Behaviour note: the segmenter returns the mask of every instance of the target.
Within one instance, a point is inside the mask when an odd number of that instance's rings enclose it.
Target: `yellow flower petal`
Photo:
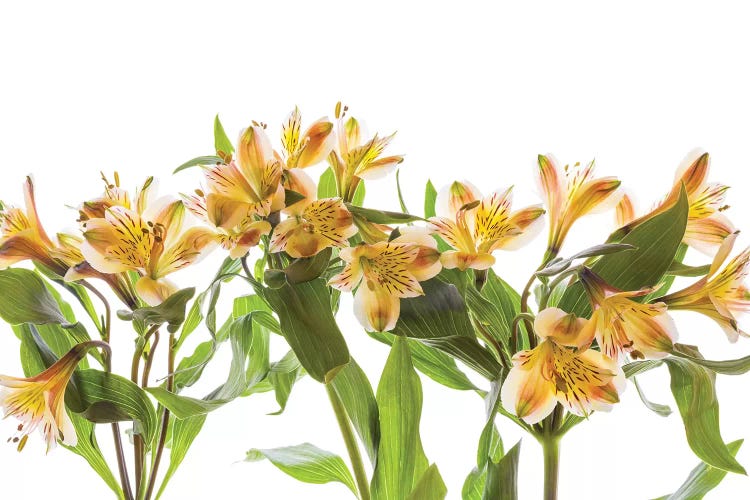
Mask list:
[[[439,216],[454,220],[458,212],[462,207],[477,200],[481,200],[481,193],[474,185],[467,181],[455,181],[451,184],[443,187],[437,194],[435,202],[436,212]]]
[[[552,338],[558,345],[562,345],[579,348],[585,348],[589,346],[593,339],[593,330],[587,328],[588,324],[587,320],[583,318],[579,318],[558,308],[551,307],[544,309],[538,313],[534,321],[534,329],[537,335],[543,338]]]
[[[348,245],[348,238],[356,234],[357,229],[353,222],[351,214],[346,208],[341,200],[337,198],[330,198],[313,201],[306,205],[300,214],[294,215],[277,225],[271,238],[270,251],[274,252],[285,251],[294,258],[309,257],[330,246],[344,247]]]
[[[361,325],[368,331],[388,331],[393,329],[397,322],[400,312],[400,299],[389,290],[381,286],[374,281],[366,277],[360,285],[355,294],[354,301],[354,312]]]
[[[487,253],[469,253],[458,251],[444,251],[440,257],[440,261],[443,267],[447,269],[452,269],[457,268],[463,271],[470,268],[478,270],[484,270],[490,268],[496,261],[495,257]]]
[[[296,160],[296,167],[301,168],[305,168],[317,164],[326,159],[335,146],[335,136],[333,133],[333,124],[325,118],[321,118],[312,124],[305,132],[302,139],[301,150]]]

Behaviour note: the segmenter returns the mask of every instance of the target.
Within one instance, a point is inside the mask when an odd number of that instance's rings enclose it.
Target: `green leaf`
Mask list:
[[[407,213],[409,212],[405,204],[401,188],[400,179],[400,169],[397,169],[396,174],[396,179],[397,191],[400,207],[402,212]]]
[[[487,466],[487,476],[483,498],[485,500],[517,500],[517,478],[518,466],[520,455],[520,440],[511,450],[496,463],[490,461]]]
[[[247,452],[245,460],[250,462],[261,460],[265,458],[286,474],[300,481],[315,484],[322,484],[332,482],[340,482],[349,488],[357,496],[356,486],[349,470],[340,456],[319,448],[309,443],[304,443],[299,445],[269,449],[252,449]]]
[[[379,416],[377,402],[369,380],[356,361],[352,358],[347,366],[342,369],[330,383],[346,410],[347,414],[362,442],[373,466],[376,465],[378,445],[380,437]]]
[[[614,287],[624,290],[634,290],[658,284],[672,263],[679,248],[684,235],[689,207],[686,193],[683,187],[676,203],[665,211],[639,224],[618,243],[633,245],[637,249],[602,256],[590,267],[593,271]],[[591,312],[589,301],[581,283],[577,281],[566,290],[558,306],[565,311],[571,312],[580,317],[589,317]]]
[[[515,317],[520,311],[520,296],[513,287],[496,275],[497,274],[491,268],[488,273],[483,288],[482,286],[481,295],[496,308],[497,316],[490,318],[492,320],[490,324],[494,326],[494,330],[498,333],[497,339],[506,346],[510,338],[512,324]]]
[[[263,293],[269,304],[279,317],[281,331],[302,365],[312,378],[321,382],[330,381],[349,361],[349,351],[343,336],[340,331],[331,311],[329,294],[324,281],[319,278],[305,283],[293,284],[286,284],[278,289],[264,288]],[[315,310],[315,315],[309,312]]]
[[[663,359],[668,366],[671,378],[671,389],[674,396],[684,424],[688,443],[696,455],[707,464],[726,471],[745,474],[745,470],[735,459],[728,449],[721,437],[719,426],[719,407],[714,385],[714,375],[704,367],[685,359],[673,357]]]
[[[404,213],[380,210],[361,207],[350,204],[346,204],[350,212],[355,216],[366,220],[373,223],[384,224],[397,224],[425,220],[421,217]]]
[[[200,415],[184,419],[171,419],[169,427],[169,444],[170,448],[169,459],[169,465],[156,496],[157,499],[161,497],[168,483],[175,473],[183,461],[189,449],[205,423],[206,415]]]
[[[424,473],[409,496],[407,500],[443,500],[447,494],[447,488],[442,478],[436,465],[432,464]]]
[[[380,412],[380,421],[381,437],[378,449],[378,460],[372,478],[372,498],[395,499],[406,499],[428,466],[419,435],[419,428],[422,406],[422,390],[419,378],[413,367],[408,345],[405,338],[396,337],[379,382],[376,398]]]
[[[138,422],[146,443],[151,443],[155,437],[158,425],[156,413],[151,402],[142,389],[129,380],[118,375],[91,369],[77,371],[77,387],[83,406],[81,413],[89,420],[96,423],[106,423],[132,420]]]
[[[293,204],[305,199],[305,195],[295,191],[287,189],[285,189],[285,198],[284,202],[286,207],[293,205]]]
[[[426,184],[425,190],[424,211],[424,215],[425,219],[436,216],[435,205],[437,192],[434,186],[429,179]]]
[[[706,275],[710,269],[710,265],[696,266],[690,266],[678,261],[673,261],[666,273],[673,276],[692,277],[700,277]]]
[[[360,180],[355,191],[354,195],[352,199],[352,204],[361,207],[364,201],[366,194],[365,182],[362,180]]]
[[[332,168],[328,167],[319,178],[317,193],[318,200],[319,199],[338,197],[338,194],[335,176]]]
[[[447,387],[458,390],[480,390],[469,379],[464,372],[459,369],[454,359],[436,348],[426,345],[414,339],[407,339],[415,368],[433,380]],[[391,345],[395,337],[387,332],[367,332],[371,337],[381,342]]]
[[[173,175],[181,171],[197,166],[223,164],[224,160],[218,156],[211,155],[209,156],[200,156],[192,159],[182,164],[173,171]]]
[[[642,402],[647,408],[655,413],[660,416],[664,417],[669,416],[672,412],[671,408],[667,405],[659,404],[651,402],[644,394],[640,385],[636,377],[632,377],[632,381]]]
[[[217,155],[222,156],[222,152],[226,156],[233,154],[234,150],[232,142],[228,137],[220,120],[218,114],[217,114],[214,121],[214,138],[215,148]]]
[[[274,389],[276,400],[279,405],[279,410],[270,414],[272,415],[279,415],[284,411],[294,384],[305,374],[293,350],[289,351],[281,360],[271,365],[268,376],[268,381]]]
[[[286,275],[286,281],[291,284],[307,282],[319,277],[328,267],[332,252],[332,248],[328,247],[309,258],[299,258],[294,260],[284,271]]]
[[[740,375],[750,371],[750,356],[731,360],[727,360],[717,361],[707,360],[697,356],[691,355],[692,346],[686,346],[682,344],[675,344],[672,353],[673,355],[690,361],[705,367],[714,372],[729,375]]]
[[[139,308],[133,311],[118,311],[118,316],[122,319],[128,321],[140,321],[146,324],[153,325],[159,325],[167,323],[167,330],[171,333],[177,332],[185,320],[187,302],[194,296],[195,290],[193,287],[180,290],[171,295],[163,302],[156,306]]]
[[[622,367],[626,377],[630,378],[655,368],[662,365],[664,361],[658,360],[645,360],[643,361],[639,361],[631,362],[626,364]]]
[[[721,469],[713,467],[705,463],[701,463],[693,469],[686,480],[678,490],[673,494],[662,497],[666,500],[699,500],[703,499],[705,495],[716,487],[725,477],[727,472]],[[744,441],[741,439],[728,444],[727,447],[731,454],[735,457]]]
[[[0,302],[0,317],[7,322],[14,325],[23,323],[42,324],[55,323],[68,325],[67,321],[54,298],[50,293],[41,277],[35,272],[20,268],[9,268],[0,271],[0,296],[4,297]]]
[[[425,295],[401,300],[401,310],[398,321],[393,331],[394,334],[418,339],[423,343],[439,349],[459,359],[482,375],[491,380],[498,379],[502,367],[489,352],[477,342],[463,299],[455,286],[447,284],[437,279],[432,279],[421,283]]]
[[[554,276],[569,268],[573,261],[577,259],[593,257],[618,253],[623,251],[636,249],[637,248],[629,244],[615,243],[606,243],[604,244],[596,245],[575,254],[568,258],[562,259],[559,258],[554,260],[543,269],[534,273],[538,276]]]

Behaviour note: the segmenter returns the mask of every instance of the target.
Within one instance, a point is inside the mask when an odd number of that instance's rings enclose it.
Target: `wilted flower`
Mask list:
[[[534,322],[534,330],[543,339],[534,349],[517,352],[513,358],[513,365],[501,389],[501,401],[506,410],[530,424],[539,422],[552,412],[558,402],[577,415],[586,416],[592,411],[608,411],[619,399],[619,395],[625,388],[625,375],[615,361],[600,352],[585,348],[591,340],[587,331],[587,321],[555,308],[548,308],[539,312]]]
[[[176,290],[175,285],[165,279],[167,275],[199,260],[217,241],[214,233],[206,227],[191,227],[183,232],[182,228],[186,209],[181,201],[172,201],[162,208],[149,210],[143,216],[131,210],[118,206],[107,209],[103,218],[90,219],[84,222],[84,241],[81,247],[81,253],[92,267],[103,273],[119,273],[131,270],[142,274],[136,285],[137,293],[150,305],[159,304]]]
[[[747,274],[750,261],[750,248],[746,249],[731,260],[721,269],[722,265],[730,254],[738,233],[733,233],[725,239],[714,258],[707,275],[685,289],[672,293],[660,299],[672,310],[689,310],[703,314],[717,322],[722,328],[731,342],[736,342],[740,335],[747,335],[738,327],[737,316],[750,310],[750,293],[744,283]]]
[[[67,446],[75,446],[77,442],[76,432],[65,408],[64,399],[66,387],[78,364],[89,349],[103,343],[94,341],[78,344],[46,370],[30,378],[19,378],[0,375],[0,403],[6,418],[12,416],[19,420],[18,433],[11,441],[18,443],[18,451],[22,450],[30,434],[37,428],[41,431],[47,443],[47,451],[54,447],[59,439]]]
[[[404,234],[390,242],[380,242],[370,245],[366,244],[342,249],[339,256],[347,263],[341,273],[333,277],[329,282],[331,286],[343,291],[351,291],[356,288],[354,302],[354,312],[361,324],[369,331],[386,331],[394,328],[400,313],[400,299],[422,295],[423,291],[419,283],[435,276],[441,269],[435,240],[424,230],[412,228],[405,230]]]
[[[353,223],[352,216],[340,198],[326,198],[292,206],[288,212],[288,218],[280,222],[274,229],[270,242],[270,252],[277,252],[284,251],[294,258],[307,257],[313,256],[325,248],[333,246],[338,247],[344,247],[348,245],[348,239],[357,233],[357,228]]]
[[[620,360],[627,354],[634,358],[662,358],[672,351],[673,343],[677,338],[677,330],[674,322],[667,312],[667,306],[662,302],[643,304],[631,299],[641,297],[653,292],[655,288],[646,288],[635,291],[622,291],[607,284],[603,279],[585,266],[580,275],[580,279],[589,297],[594,311],[589,322],[589,329],[595,330],[595,338],[602,352],[614,360]],[[588,335],[593,338],[594,331]]]
[[[353,117],[343,121],[348,108],[337,103],[335,115],[337,119],[337,147],[329,156],[329,160],[337,181],[339,194],[346,201],[351,201],[361,179],[377,179],[386,175],[396,168],[403,160],[403,156],[398,155],[385,157],[381,156],[384,150],[394,137],[395,133],[381,138],[376,134],[369,140],[363,140],[360,123]]]
[[[550,226],[548,242],[548,253],[553,256],[558,253],[570,229],[576,220],[585,215],[614,206],[618,200],[617,192],[621,182],[614,177],[593,178],[594,161],[583,167],[578,162],[571,167],[567,165],[561,170],[550,156],[539,155],[538,164],[537,179],[546,198],[546,202],[549,215]]]
[[[541,227],[541,215],[545,213],[541,206],[533,206],[511,213],[511,188],[504,191],[498,191],[483,199],[476,188],[468,183],[455,182],[446,189],[441,190],[436,200],[436,207],[441,211],[440,216],[429,219],[433,229],[456,250],[442,252],[441,261],[444,267],[464,269],[471,268],[480,270],[490,268],[496,260],[491,254],[498,249],[517,249],[533,238]]]

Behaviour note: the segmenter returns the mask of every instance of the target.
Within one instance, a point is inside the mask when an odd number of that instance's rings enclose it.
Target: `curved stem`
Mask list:
[[[352,427],[345,409],[340,399],[331,385],[326,384],[326,389],[339,425],[342,435],[344,439],[354,472],[359,494],[361,500],[370,500],[369,482],[364,467],[361,456]]]

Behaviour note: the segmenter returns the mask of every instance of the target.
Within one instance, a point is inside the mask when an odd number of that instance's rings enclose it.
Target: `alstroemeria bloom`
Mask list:
[[[366,244],[342,249],[339,255],[346,264],[342,272],[331,279],[328,285],[343,291],[351,291],[356,288],[354,300],[354,312],[361,325],[369,331],[385,331],[394,329],[400,313],[400,299],[418,296],[424,294],[419,282],[427,280],[439,273],[441,267],[439,263],[435,240],[431,238],[424,232],[420,235],[408,231],[392,242],[380,242],[370,245]]]
[[[584,268],[580,274],[580,279],[589,297],[594,311],[589,322],[589,329],[595,329],[595,337],[602,352],[614,360],[622,360],[627,353],[634,358],[662,358],[672,351],[673,344],[677,337],[677,330],[673,320],[667,312],[667,306],[662,302],[646,304],[631,300],[635,297],[641,297],[653,292],[655,288],[645,288],[634,291],[622,291],[607,284],[603,279],[588,268]]]
[[[33,185],[31,178],[27,177],[23,187],[26,209],[25,211],[19,208],[0,204],[0,269],[6,268],[18,262],[29,259],[43,265],[60,275],[64,275],[67,269],[63,264],[50,255],[51,250],[56,247],[46,233],[40,222],[36,208]]]
[[[107,209],[118,206],[135,211],[140,214],[144,213],[150,200],[150,196],[154,182],[154,177],[148,177],[141,187],[136,189],[135,195],[132,200],[129,192],[125,189],[121,187],[119,175],[115,170],[114,175],[114,182],[110,182],[102,172],[101,176],[105,186],[104,193],[99,197],[84,202],[79,208],[79,221],[81,222],[93,218],[103,218]]]
[[[302,121],[299,109],[295,107],[282,128],[282,143],[284,151],[283,164],[284,168],[283,177],[284,188],[303,194],[307,200],[314,200],[316,196],[316,188],[315,183],[302,169],[318,164],[326,159],[335,146],[336,138],[333,129],[333,124],[326,118],[320,118],[308,127],[305,131],[301,133],[301,125]]]
[[[403,161],[403,156],[399,155],[381,157],[384,150],[394,137],[395,133],[381,138],[376,134],[371,139],[366,141],[362,138],[363,134],[360,124],[353,116],[344,121],[348,108],[337,103],[335,115],[337,119],[337,147],[329,156],[329,162],[337,180],[339,194],[347,201],[351,201],[361,179],[379,179],[391,172]]]
[[[576,220],[590,213],[603,210],[615,205],[618,200],[617,194],[620,181],[614,177],[593,178],[594,161],[584,167],[577,163],[571,167],[567,165],[561,170],[550,156],[539,155],[537,177],[539,183],[546,200],[550,224],[548,243],[548,252],[554,256],[558,253],[570,229]]]
[[[444,267],[464,269],[471,268],[482,270],[491,267],[496,259],[490,254],[498,249],[510,250],[519,248],[533,238],[541,227],[543,210],[540,206],[532,206],[511,213],[511,188],[504,191],[498,191],[483,199],[476,188],[468,183],[454,182],[448,188],[441,190],[436,200],[436,208],[441,211],[440,216],[429,219],[433,229],[456,250],[442,252],[441,261]]]
[[[87,262],[98,271],[105,273],[119,273],[130,270],[139,272],[142,276],[136,283],[136,289],[141,298],[150,305],[157,305],[177,290],[176,286],[167,280],[166,276],[199,260],[217,242],[214,232],[204,227],[191,227],[183,232],[182,228],[186,209],[181,201],[173,201],[160,208],[150,208],[142,215],[119,206],[106,209],[104,218],[90,219],[84,222],[84,241],[80,249]]]
[[[586,416],[592,411],[608,411],[614,403],[619,402],[619,394],[625,389],[625,375],[615,361],[600,352],[585,348],[590,341],[586,320],[574,316],[556,308],[548,308],[539,312],[534,322],[535,333],[543,339],[534,349],[517,352],[513,357],[513,365],[501,389],[501,400],[505,409],[530,424],[537,423],[550,414],[559,401],[569,411],[577,415]]]
[[[737,233],[733,233],[724,240],[711,265],[708,274],[687,288],[660,298],[672,310],[689,310],[703,314],[717,322],[722,328],[731,342],[736,342],[740,335],[747,336],[739,327],[737,317],[741,314],[750,310],[750,293],[744,282],[747,275],[750,262],[750,247],[744,250],[725,265],[722,270],[722,265],[729,255],[737,237]]]
[[[101,343],[95,341],[78,344],[46,370],[30,378],[20,378],[0,375],[0,405],[6,418],[12,416],[21,421],[17,428],[18,434],[11,440],[17,444],[18,451],[22,450],[30,433],[37,429],[41,431],[47,444],[47,451],[54,447],[58,440],[69,446],[75,446],[77,442],[77,435],[65,408],[64,397],[66,387],[78,364],[88,349]]]
[[[183,195],[183,200],[187,208],[200,219],[214,227],[215,235],[221,246],[229,252],[229,256],[234,259],[243,257],[252,247],[257,246],[262,236],[269,234],[272,230],[269,222],[255,218],[255,216],[248,216],[232,228],[226,228],[219,225],[222,214],[208,211],[205,194],[197,189],[194,195]]]
[[[238,141],[236,159],[226,164],[203,166],[207,187],[205,198],[206,207],[218,227],[230,230],[240,224],[250,215],[267,216],[270,212],[282,209],[284,205],[284,188],[281,183],[282,169],[281,161],[277,158],[263,127],[253,124],[242,132]]]
[[[294,258],[307,257],[313,256],[325,248],[333,246],[338,247],[347,247],[348,239],[358,232],[353,222],[352,216],[340,198],[328,198],[304,203],[298,203],[291,206],[287,212],[288,217],[276,226],[270,241],[269,251],[274,252],[284,251]]]

